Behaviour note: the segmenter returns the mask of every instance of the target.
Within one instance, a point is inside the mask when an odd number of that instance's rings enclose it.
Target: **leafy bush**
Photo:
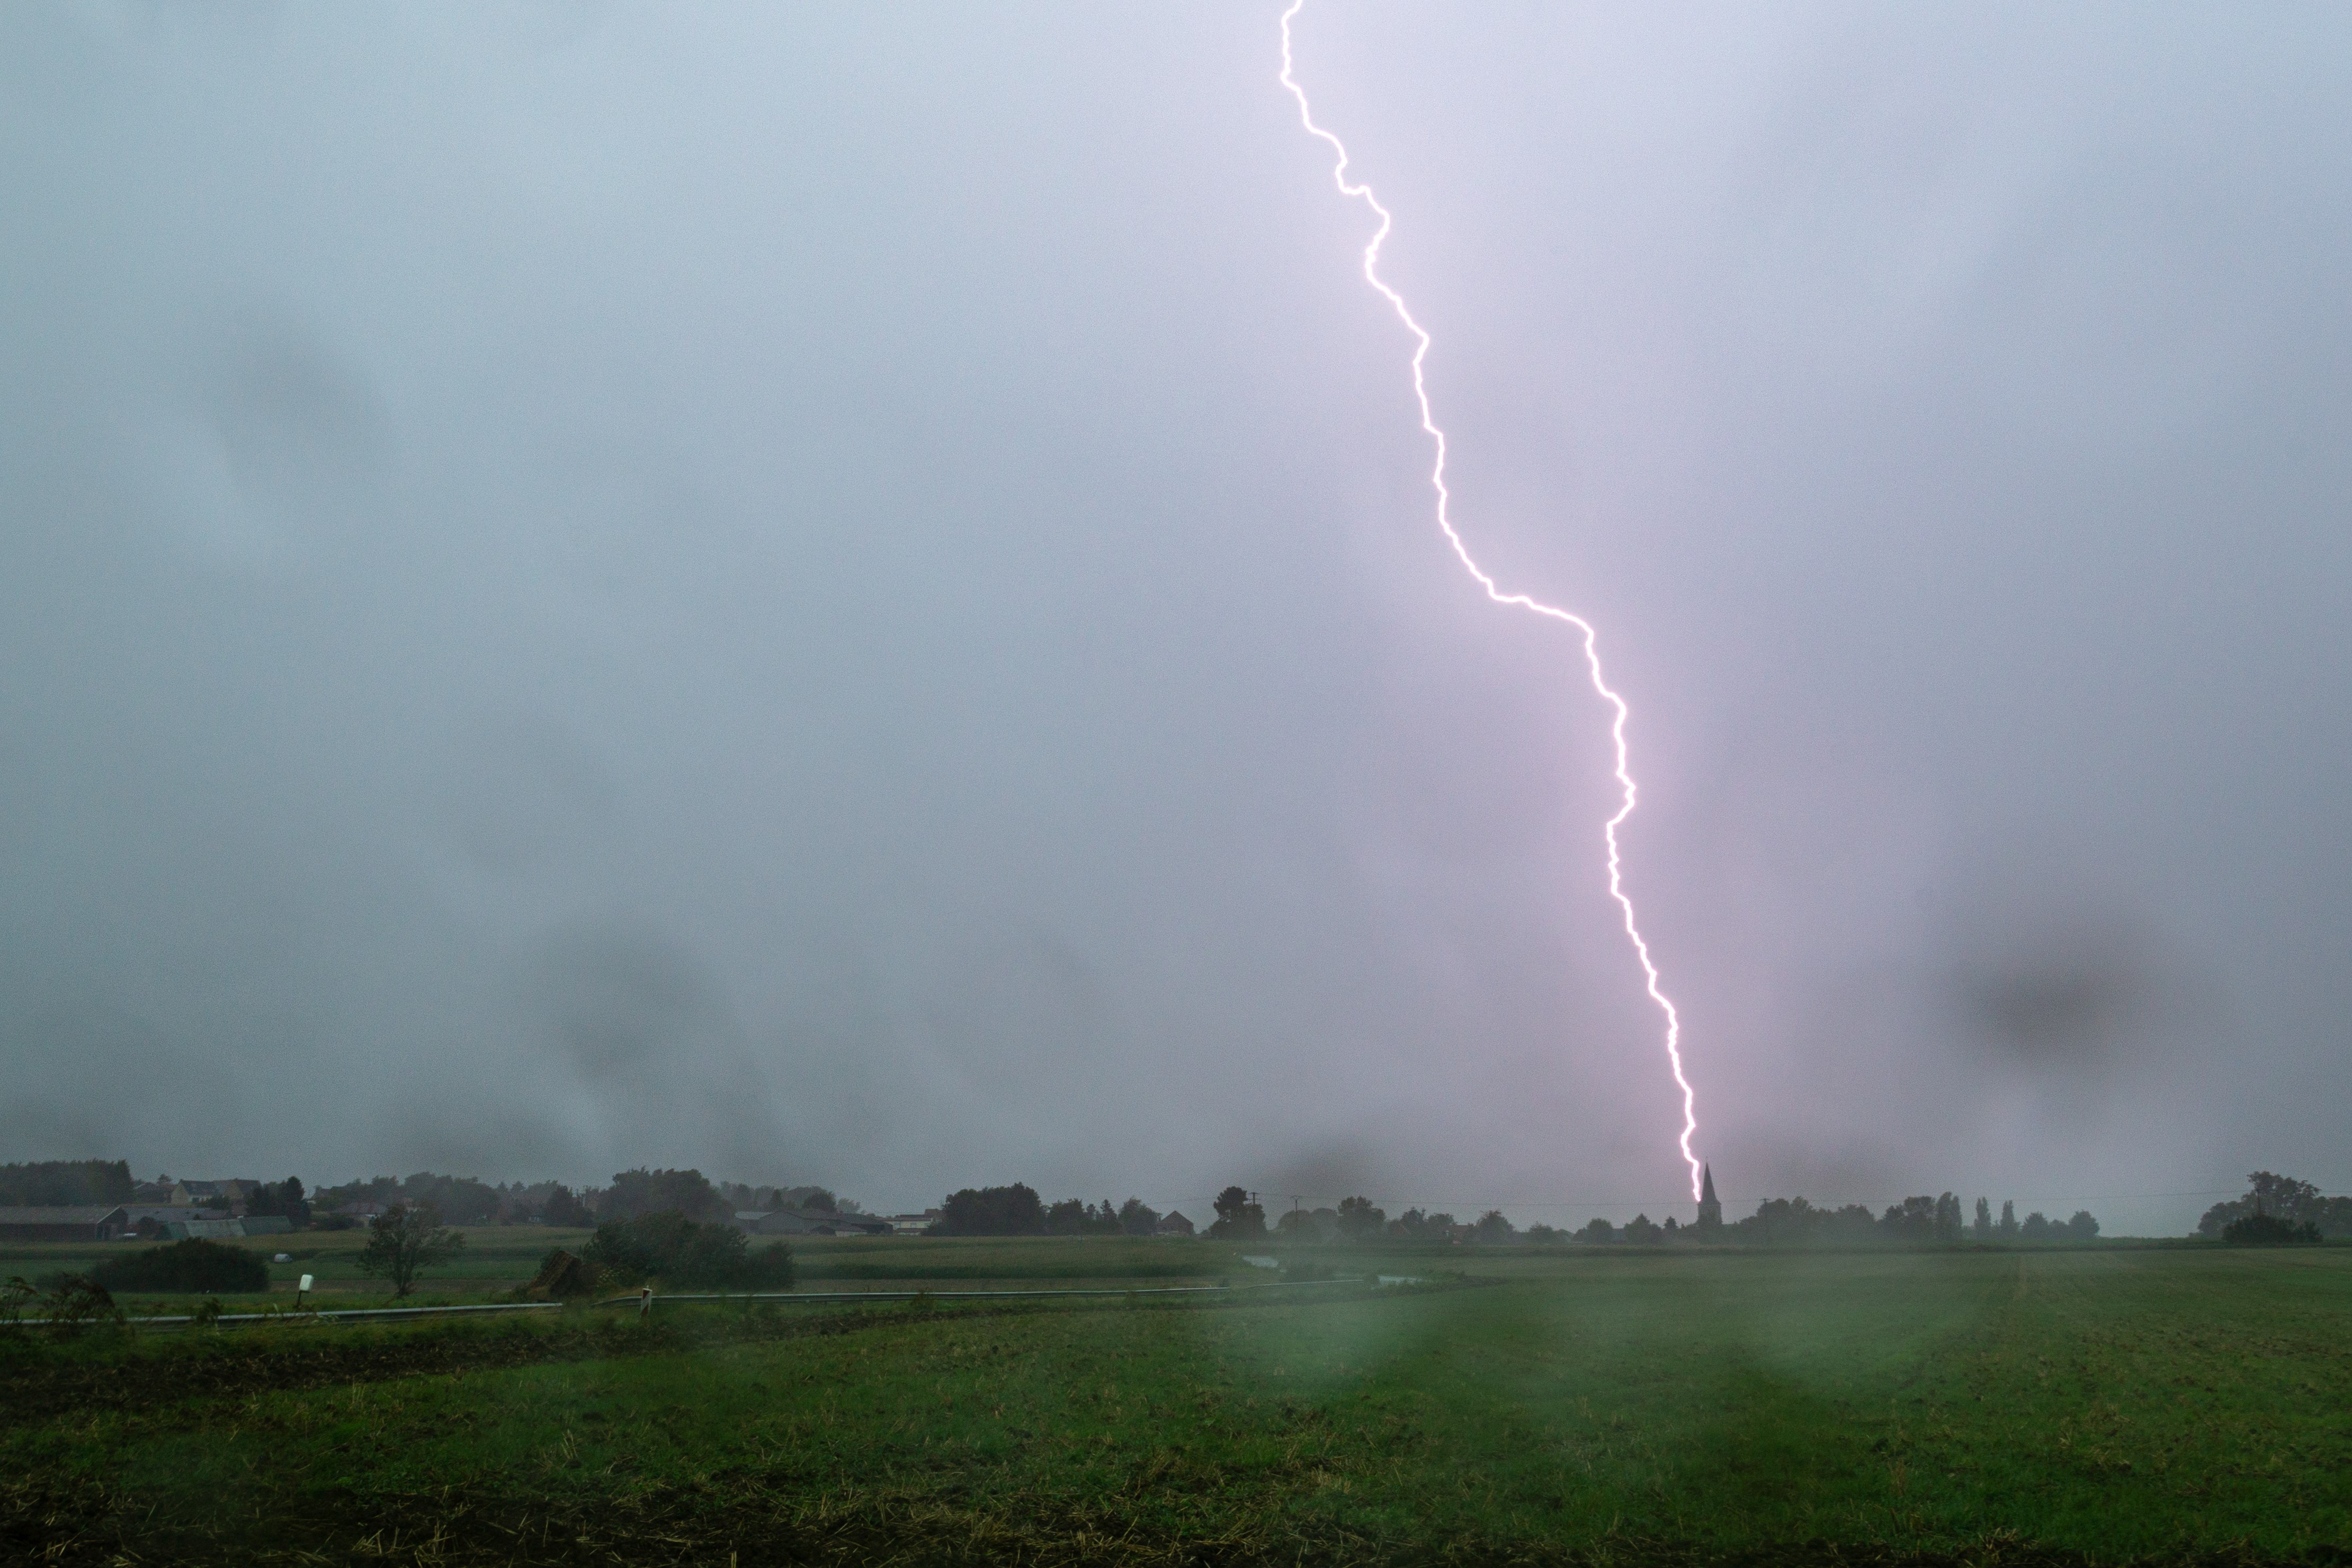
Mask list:
[[[75,1335],[86,1328],[121,1324],[124,1315],[104,1286],[87,1275],[72,1274],[62,1279],[44,1304],[47,1307],[50,1331],[60,1337]]]
[[[656,1279],[666,1285],[719,1289],[788,1289],[794,1281],[794,1264],[788,1246],[773,1241],[753,1253],[744,1235],[730,1225],[696,1222],[676,1209],[600,1224],[581,1257],[602,1281],[625,1286]]]
[[[531,1299],[560,1300],[593,1294],[600,1284],[597,1267],[561,1248],[551,1250],[543,1260],[537,1274],[526,1289],[525,1294]]]
[[[57,1337],[71,1337],[86,1328],[121,1325],[124,1316],[104,1287],[81,1273],[55,1275],[54,1283],[45,1293],[20,1276],[11,1278],[0,1291],[0,1337],[14,1338],[22,1335],[27,1317],[46,1327]]]
[[[209,1239],[191,1238],[162,1247],[146,1249],[107,1260],[92,1270],[91,1279],[109,1291],[184,1293],[252,1292],[268,1289],[268,1265],[253,1251]]]

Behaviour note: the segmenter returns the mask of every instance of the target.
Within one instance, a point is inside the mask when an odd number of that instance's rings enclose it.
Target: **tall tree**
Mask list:
[[[1253,1201],[1245,1189],[1234,1185],[1223,1190],[1214,1201],[1213,1207],[1219,1218],[1210,1228],[1210,1237],[1222,1239],[1255,1239],[1265,1236],[1266,1228],[1263,1207]]]
[[[356,1262],[362,1274],[388,1279],[396,1299],[411,1294],[419,1272],[446,1259],[464,1246],[463,1234],[441,1225],[438,1210],[429,1202],[414,1206],[396,1204],[369,1222],[370,1236]]]
[[[1384,1211],[1372,1204],[1369,1198],[1357,1196],[1343,1198],[1337,1207],[1337,1228],[1341,1236],[1351,1240],[1370,1239],[1380,1235],[1385,1222]]]
[[[1988,1199],[1981,1196],[1976,1200],[1975,1210],[1974,1231],[1975,1239],[1981,1242],[1991,1240],[1993,1233],[1993,1225]]]
[[[310,1218],[310,1206],[305,1199],[303,1184],[296,1177],[290,1176],[281,1183],[263,1183],[247,1202],[247,1214],[257,1216],[279,1216],[288,1218],[297,1229],[308,1226]]]
[[[550,1227],[578,1228],[590,1225],[593,1217],[569,1187],[561,1183],[555,1183],[541,1204],[540,1217],[542,1223]]]

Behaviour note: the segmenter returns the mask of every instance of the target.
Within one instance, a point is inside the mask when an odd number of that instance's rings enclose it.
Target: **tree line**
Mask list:
[[[1151,1236],[1166,1230],[1187,1235],[1193,1233],[1193,1224],[1180,1213],[1164,1215],[1133,1196],[1116,1207],[1106,1197],[1096,1203],[1071,1197],[1048,1204],[1026,1183],[1013,1183],[1006,1186],[960,1189],[948,1195],[940,1205],[940,1216],[927,1233],[939,1236],[1106,1235]]]
[[[2325,1196],[2314,1183],[2258,1170],[2249,1174],[2249,1190],[2238,1198],[2215,1204],[2200,1217],[2197,1232],[2207,1238],[2242,1244],[2272,1244],[2284,1242],[2315,1242],[2326,1238],[2352,1236],[2352,1197]]]

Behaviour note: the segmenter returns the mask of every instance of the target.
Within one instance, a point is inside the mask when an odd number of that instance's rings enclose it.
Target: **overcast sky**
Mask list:
[[[992,1181],[1198,1209],[1222,1184],[1552,1219],[1687,1211],[1674,1085],[1602,878],[1608,723],[1561,629],[1486,605],[1434,533],[1402,334],[1356,271],[1367,229],[1276,82],[1278,6],[679,7],[11,5],[0,26],[0,1158],[127,1156],[141,1174],[597,1179],[641,1162],[833,1186],[884,1208]],[[1388,268],[1426,324],[1465,532],[1504,581],[1589,614],[1634,714],[1628,878],[1685,1020],[1701,1134],[1733,1211],[1775,1193],[1880,1202],[1942,1189],[2174,1230],[2257,1165],[2345,1189],[2352,994],[2352,123],[2343,111],[2352,18],[2330,7],[1313,5],[1298,24],[1300,78],[1398,218]]]

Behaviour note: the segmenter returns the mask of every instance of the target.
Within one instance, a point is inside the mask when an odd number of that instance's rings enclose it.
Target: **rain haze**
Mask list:
[[[1485,602],[1436,534],[1402,332],[1358,270],[1369,228],[1277,83],[1277,7],[194,7],[19,5],[0,16],[0,1134],[1,1158],[128,1157],[138,1169],[333,1180],[419,1168],[588,1182],[640,1163],[831,1187],[886,1209],[992,1181],[1201,1209],[1223,1184],[1567,1222],[1688,1210],[1676,1092],[1603,876],[1609,731],[1568,633]],[[2259,1165],[2344,1190],[2352,840],[2342,829],[2352,563],[2352,147],[2340,80],[2352,20],[2330,8],[1316,6],[1297,25],[1300,78],[1398,219],[1384,267],[1436,338],[1429,366],[1465,534],[1502,582],[1588,614],[1634,717],[1627,878],[1684,1019],[1700,1132],[1734,1214],[1772,1194],[1881,1203],[1947,1188],[2173,1232]]]

